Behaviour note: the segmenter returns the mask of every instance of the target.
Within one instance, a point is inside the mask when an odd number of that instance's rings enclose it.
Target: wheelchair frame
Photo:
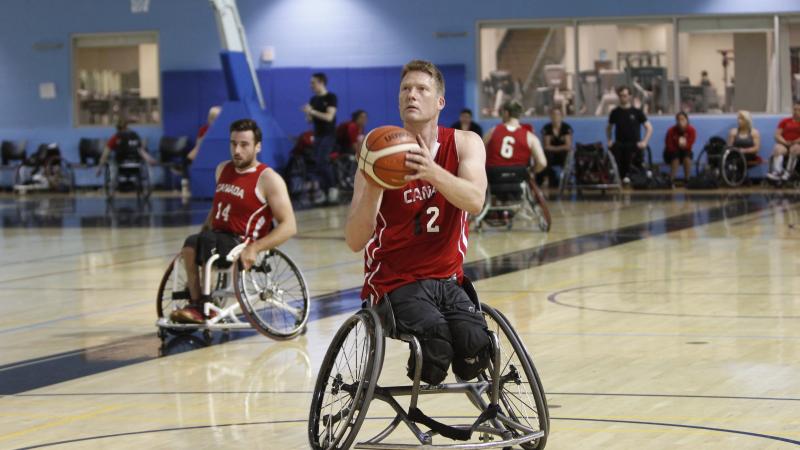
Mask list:
[[[748,166],[744,153],[734,147],[726,146],[721,155],[712,155],[707,152],[707,148],[705,146],[698,155],[695,161],[695,173],[699,175],[707,170],[711,170],[714,175],[729,187],[737,187],[743,184],[748,178],[748,172],[751,166]],[[706,157],[706,167],[701,172],[701,161],[704,154]],[[733,172],[733,170],[737,170],[736,165],[742,169],[739,174]]]
[[[620,193],[622,192],[622,181],[620,177],[619,170],[613,155],[605,146],[601,146],[602,150],[601,156],[608,159],[613,182],[609,183],[589,184],[578,184],[575,162],[577,147],[573,146],[569,151],[565,164],[560,176],[559,189],[559,196],[564,196],[565,192],[575,189],[579,196],[583,190],[599,190],[604,194],[609,190],[615,190]]]
[[[111,163],[106,163],[104,173],[104,190],[107,200],[113,200],[117,192],[119,192],[120,180],[122,170],[136,169],[138,171],[136,175],[125,176],[128,177],[135,177],[136,191],[137,199],[142,200],[148,200],[152,192],[152,188],[149,169],[145,161],[137,161],[131,160],[129,161],[123,161],[115,163],[117,167],[116,172],[116,178],[112,180],[111,171]]]
[[[510,230],[513,226],[513,221],[515,216],[520,213],[525,218],[536,222],[539,229],[544,232],[549,232],[552,222],[548,206],[544,195],[535,183],[535,177],[529,170],[528,180],[520,182],[520,187],[522,195],[519,201],[515,203],[499,204],[493,204],[494,199],[491,190],[491,184],[487,184],[486,195],[482,211],[474,218],[477,230],[482,230],[483,224],[486,223],[491,226],[493,225],[485,220],[490,211],[508,211],[514,214],[505,225]]]
[[[494,331],[489,331],[493,348],[491,369],[485,369],[477,381],[449,383],[421,386],[422,353],[419,341],[414,335],[395,333],[393,311],[386,301],[377,306],[363,309],[349,318],[338,331],[327,352],[316,381],[309,419],[309,440],[313,449],[348,449],[355,439],[373,398],[387,403],[396,414],[390,424],[369,440],[357,443],[355,449],[470,449],[507,448],[514,445],[536,445],[528,448],[543,450],[549,431],[549,415],[544,391],[530,356],[513,328],[503,314],[487,305],[482,306],[475,296],[470,295],[477,307],[494,321],[509,338],[514,340],[525,355],[519,355],[522,370],[526,378],[531,375],[535,378],[527,381],[539,395],[536,404],[537,419],[541,429],[534,430],[521,424],[502,412],[500,405],[513,415],[518,414],[501,395],[501,384],[512,383],[521,384],[517,370],[512,364],[508,374],[501,375],[502,358],[499,339]],[[375,348],[371,349],[373,365],[365,371],[366,384],[358,381],[348,385],[342,381],[340,373],[335,377],[331,387],[333,396],[343,390],[358,404],[333,414],[322,414],[325,389],[336,361],[331,361],[338,353],[332,353],[338,340],[344,345],[355,321],[372,322]],[[439,393],[465,394],[481,412],[472,425],[444,425],[425,415],[416,407],[419,396]],[[384,354],[383,329],[388,329],[388,337],[408,343],[412,348],[415,360],[414,378],[411,386],[383,387],[376,385],[382,368]],[[323,447],[317,440],[324,436],[316,436],[320,419],[332,425],[344,421],[348,424]],[[420,444],[382,443],[403,422]],[[464,441],[471,440],[473,432],[479,432],[482,442],[476,442],[433,445],[433,437],[438,434],[451,439]],[[394,399],[398,396],[411,396],[408,412]],[[431,429],[424,433],[416,423],[427,426]],[[483,395],[489,393],[490,404],[486,406]],[[486,371],[491,372],[491,379],[486,379]],[[494,441],[492,436],[498,436],[500,440]],[[467,293],[474,292],[470,285]],[[377,309],[382,309],[384,314],[380,315]],[[381,316],[387,323],[384,327]]]
[[[296,276],[303,299],[304,308],[298,309],[287,304],[282,300],[285,293],[274,281],[268,280],[266,286],[259,286],[255,281],[251,281],[258,290],[257,298],[300,319],[293,328],[285,332],[273,329],[256,318],[257,314],[248,298],[245,277],[237,271],[239,267],[238,258],[248,244],[244,242],[233,248],[225,257],[231,265],[226,269],[217,269],[214,264],[221,258],[219,254],[212,255],[203,265],[202,294],[213,301],[204,303],[204,316],[209,317],[211,312],[215,313],[214,317],[208,318],[203,324],[192,324],[176,323],[169,320],[169,312],[178,308],[175,300],[189,300],[185,285],[179,285],[179,278],[170,276],[177,270],[184,270],[183,261],[180,255],[175,257],[162,278],[156,301],[158,319],[156,323],[161,340],[166,339],[168,333],[177,334],[190,333],[197,330],[203,330],[206,336],[210,338],[210,331],[217,330],[228,332],[232,329],[245,329],[254,328],[264,335],[277,339],[288,339],[304,332],[308,321],[310,306],[310,296],[302,274],[292,260],[278,249],[272,249],[259,253],[252,270],[267,258],[275,256],[284,260]],[[172,310],[164,311],[164,290],[170,287]],[[211,284],[216,274],[216,287],[212,290]],[[229,302],[231,297],[236,298],[237,302]],[[241,320],[239,314],[243,314],[246,320]],[[171,281],[172,286],[166,286]]]

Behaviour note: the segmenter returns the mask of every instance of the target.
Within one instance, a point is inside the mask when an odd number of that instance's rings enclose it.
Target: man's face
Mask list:
[[[230,140],[230,149],[232,161],[237,169],[246,169],[252,164],[255,159],[256,155],[261,149],[261,143],[255,143],[254,131],[248,130],[246,131],[235,131],[231,133]]]
[[[364,128],[366,125],[368,117],[367,118],[367,113],[362,113],[356,118],[356,123],[359,127]]]
[[[618,95],[619,96],[619,100],[621,104],[626,105],[630,103],[630,97],[631,99],[630,93],[627,89],[623,89]]]
[[[460,124],[461,123],[467,125],[471,124],[472,120],[472,118],[471,114],[467,113],[461,113],[459,117]]]
[[[310,83],[311,89],[313,93],[318,95],[321,94],[324,88],[324,84],[318,79],[316,77],[312,77]]]
[[[401,81],[399,96],[399,106],[401,118],[405,122],[418,123],[433,120],[444,107],[445,103],[444,97],[438,91],[435,79],[430,75],[424,72],[417,71],[413,71],[406,74]]]

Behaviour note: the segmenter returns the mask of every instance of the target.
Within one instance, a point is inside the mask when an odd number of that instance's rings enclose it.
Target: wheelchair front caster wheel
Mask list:
[[[204,330],[203,333],[203,337],[205,341],[211,341],[212,339],[212,334],[210,330]]]

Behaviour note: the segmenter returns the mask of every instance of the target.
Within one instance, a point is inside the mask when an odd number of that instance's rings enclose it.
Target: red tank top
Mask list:
[[[271,209],[262,195],[257,189],[258,180],[262,173],[268,166],[262,163],[242,173],[238,172],[232,163],[228,162],[222,170],[217,184],[212,206],[212,230],[227,232],[238,236],[243,239],[249,238],[254,241],[267,234],[271,230],[273,216]]]
[[[468,245],[467,213],[452,204],[427,181],[414,180],[401,189],[384,191],[377,218],[376,230],[365,248],[365,283],[361,294],[364,299],[370,298],[376,303],[386,294],[401,286],[421,279],[443,279],[455,276],[460,283],[463,278],[463,261]],[[459,162],[454,135],[455,129],[438,127],[438,149],[434,150],[434,161],[452,174],[457,175]]]
[[[499,124],[492,132],[491,138],[486,147],[487,155],[486,162],[486,166],[490,167],[501,166],[529,166],[531,158],[531,150],[528,144],[527,137],[528,130],[523,127],[517,127],[512,131],[504,124]]]

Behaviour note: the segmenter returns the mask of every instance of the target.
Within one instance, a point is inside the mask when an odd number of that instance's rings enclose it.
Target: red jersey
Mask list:
[[[800,121],[795,121],[793,117],[789,117],[784,119],[779,123],[778,128],[782,130],[782,135],[783,139],[790,142],[796,140],[800,138]]]
[[[365,249],[365,283],[362,290],[362,298],[378,302],[386,294],[404,285],[423,279],[444,279],[455,276],[460,283],[463,279],[463,261],[468,245],[467,213],[452,204],[427,181],[414,180],[402,188],[384,191],[377,217],[376,229]],[[437,145],[432,150],[435,162],[453,175],[457,175],[459,164],[453,128],[438,127]]]
[[[684,137],[686,140],[686,146],[683,150],[691,151],[696,138],[696,129],[691,125],[687,125],[687,128],[682,132],[677,124],[668,129],[665,139],[665,151],[670,153],[673,152],[677,152],[682,149],[679,144],[680,137]]]
[[[486,147],[487,156],[486,159],[486,166],[490,167],[503,166],[530,166],[532,153],[529,145],[527,136],[528,130],[523,127],[510,128],[504,124],[500,124],[494,128],[490,139]]]
[[[273,216],[271,209],[263,196],[257,189],[258,180],[262,173],[268,166],[262,163],[241,173],[236,170],[232,162],[228,162],[221,171],[212,204],[212,222],[211,226],[213,230],[231,233],[245,239],[257,240],[267,234],[271,230]]]

